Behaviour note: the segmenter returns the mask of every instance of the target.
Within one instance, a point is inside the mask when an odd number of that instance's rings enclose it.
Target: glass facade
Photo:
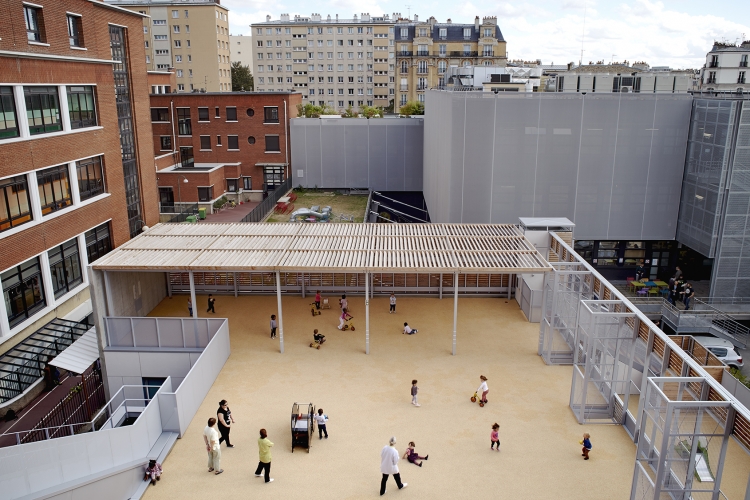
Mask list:
[[[142,226],[137,221],[143,218],[142,211],[138,162],[135,152],[134,126],[129,81],[129,74],[125,35],[125,29],[121,27],[109,25],[111,54],[114,61],[120,61],[113,65],[121,148],[125,187],[127,212],[131,237],[137,236]]]
[[[58,93],[58,88],[53,86],[35,86],[31,87],[24,87],[24,91],[30,135],[53,132],[62,130],[62,122],[60,114],[60,109]]]

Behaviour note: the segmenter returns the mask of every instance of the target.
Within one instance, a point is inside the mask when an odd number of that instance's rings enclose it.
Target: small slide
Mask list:
[[[695,454],[695,472],[701,482],[714,482],[714,479],[706,462],[702,454]]]
[[[328,221],[330,216],[330,212],[324,213],[316,212],[310,209],[306,208],[300,208],[292,213],[290,216],[289,222],[297,222],[301,220],[303,221],[309,219],[315,219],[315,222]]]

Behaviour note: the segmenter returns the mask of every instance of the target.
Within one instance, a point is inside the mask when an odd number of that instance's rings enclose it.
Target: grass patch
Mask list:
[[[328,192],[300,190],[294,190],[298,197],[294,203],[295,209],[304,208],[309,208],[316,205],[322,207],[327,206],[331,206],[333,215],[331,222],[339,222],[338,216],[342,214],[354,216],[354,223],[363,223],[365,207],[369,196],[361,195],[345,195],[334,192]],[[273,213],[265,222],[289,222],[289,214],[277,214]]]

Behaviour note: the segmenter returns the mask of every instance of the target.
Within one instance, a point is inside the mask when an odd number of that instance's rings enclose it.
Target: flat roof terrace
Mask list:
[[[232,353],[183,438],[179,440],[164,464],[165,474],[156,487],[149,487],[145,499],[204,499],[207,492],[218,498],[246,497],[261,498],[379,498],[379,452],[393,434],[399,439],[396,447],[402,455],[409,441],[415,441],[418,453],[430,456],[421,468],[402,460],[398,465],[409,489],[398,493],[391,478],[386,497],[446,498],[607,499],[629,499],[636,447],[621,425],[579,426],[569,404],[572,370],[571,366],[546,366],[537,352],[540,325],[527,322],[515,301],[501,298],[459,298],[458,328],[464,338],[456,356],[451,356],[450,343],[453,316],[452,299],[398,297],[396,314],[388,314],[388,296],[370,299],[372,353],[364,356],[362,346],[365,303],[362,296],[348,297],[357,331],[339,332],[336,305],[313,318],[310,314],[311,297],[283,296],[286,352],[279,355],[277,342],[269,338],[269,318],[277,309],[275,296],[216,296],[216,316],[229,318]],[[215,415],[220,399],[227,399],[236,422],[230,436],[235,449],[222,448],[222,476],[207,473],[202,433],[206,420]],[[309,455],[302,447],[291,452],[290,413],[293,402],[312,403],[329,415],[329,440],[314,438]],[[271,474],[275,481],[268,485],[252,475],[258,462],[257,441],[259,428],[266,428],[274,445]],[[187,316],[185,295],[163,300],[149,315],[156,316]],[[479,374],[488,376],[489,402],[483,409],[469,399],[479,385]],[[591,432],[593,447],[590,461],[583,461],[578,443],[583,432]],[[494,422],[500,423],[501,453],[489,451],[489,435]],[[328,338],[319,351],[309,347],[314,327]],[[410,405],[411,379],[418,379],[420,408]],[[402,335],[404,320],[420,332],[412,336]],[[206,295],[197,297],[198,308],[206,304]]]

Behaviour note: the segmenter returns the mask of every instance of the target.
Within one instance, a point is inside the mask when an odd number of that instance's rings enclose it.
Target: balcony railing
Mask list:
[[[408,91],[408,85],[400,85],[399,88],[400,91]]]
[[[478,52],[476,51],[451,51],[450,54],[451,57],[476,57],[478,56]]]
[[[744,76],[745,75],[738,77],[737,83],[740,84],[745,84],[746,82],[746,80]]]
[[[718,67],[718,61],[712,61],[709,63],[709,67],[714,68]]]
[[[414,52],[412,51],[398,51],[397,53],[397,57],[409,57],[414,55]]]
[[[417,85],[417,90],[419,91],[423,91],[427,89],[428,87],[428,85],[424,84],[426,85]]]
[[[426,57],[430,55],[430,52],[428,51],[417,51],[416,55]]]

